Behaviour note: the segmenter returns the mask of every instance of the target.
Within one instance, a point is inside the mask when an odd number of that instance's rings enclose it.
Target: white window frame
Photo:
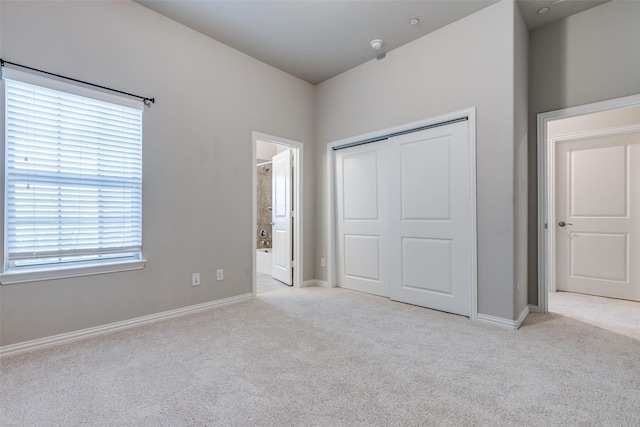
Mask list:
[[[141,250],[138,257],[119,259],[107,259],[73,263],[49,264],[35,267],[18,267],[10,268],[7,253],[7,223],[6,176],[6,166],[1,185],[2,191],[4,225],[2,229],[3,237],[3,271],[0,275],[0,284],[4,285],[36,281],[76,277],[143,269],[146,263]],[[4,67],[2,71],[2,80],[0,80],[0,89],[2,93],[2,129],[1,133],[3,138],[2,155],[1,163],[5,166],[6,140],[6,129],[4,129],[6,123],[5,110],[6,106],[5,91],[5,79],[14,80],[59,91],[134,108],[142,110],[144,104],[140,101],[113,94],[92,89],[49,78]]]

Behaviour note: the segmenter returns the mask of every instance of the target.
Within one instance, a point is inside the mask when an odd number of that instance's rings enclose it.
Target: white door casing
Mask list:
[[[272,277],[288,285],[292,285],[292,186],[292,150],[288,149],[272,157]]]
[[[388,215],[386,207],[387,193],[387,170],[385,154],[387,149],[382,141],[346,149],[336,152],[336,175],[337,257],[338,261],[337,284],[341,287],[388,297],[387,248]]]
[[[628,128],[603,131],[585,135],[551,139],[556,149],[556,208],[555,217],[556,269],[555,285],[558,290],[640,301],[640,217],[640,128]]]
[[[640,106],[640,94],[629,96],[537,114],[537,142],[538,192],[537,196],[538,204],[538,299],[537,305],[530,305],[530,311],[548,314],[548,299],[547,292],[556,290],[556,232],[558,227],[554,226],[561,220],[556,219],[555,195],[556,183],[556,149],[549,133],[549,124],[558,120],[578,117],[601,112],[610,112],[620,109]]]
[[[468,142],[468,123],[462,122],[407,134],[389,139],[390,181],[390,274],[390,299],[462,315],[469,316],[471,311],[472,253],[472,227],[471,194],[474,190],[471,186],[471,152]]]
[[[295,261],[304,259],[304,215],[303,205],[304,201],[303,189],[305,188],[304,181],[304,146],[302,142],[260,132],[252,131],[251,170],[253,184],[252,189],[252,220],[251,247],[256,248],[258,231],[257,226],[257,194],[258,170],[256,166],[258,143],[262,141],[287,147],[292,150],[292,210],[294,217],[292,232],[293,245],[292,250],[294,263],[292,285],[298,287],[304,286],[304,263]],[[256,272],[257,252],[254,250],[252,256],[252,271]],[[256,297],[256,276],[255,273],[252,277],[252,295]],[[269,158],[273,156],[265,156]]]

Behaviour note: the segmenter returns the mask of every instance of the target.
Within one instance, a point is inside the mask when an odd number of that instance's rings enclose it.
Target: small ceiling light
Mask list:
[[[415,26],[419,24],[420,20],[417,18],[412,18],[409,22],[409,23],[411,26]]]
[[[373,50],[380,50],[383,45],[383,41],[379,39],[375,39],[370,42],[370,44]]]
[[[549,7],[541,7],[537,12],[538,15],[542,15],[547,13],[550,9]]]

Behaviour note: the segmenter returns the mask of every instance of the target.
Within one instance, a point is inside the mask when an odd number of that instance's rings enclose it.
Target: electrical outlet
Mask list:
[[[224,279],[224,276],[223,269],[217,269],[216,273],[216,277],[218,281],[220,281]]]
[[[321,258],[320,265],[321,263],[321,267],[324,267],[322,268],[326,267],[326,262],[325,258]]]
[[[199,286],[200,284],[200,273],[193,273],[192,276],[192,286]]]

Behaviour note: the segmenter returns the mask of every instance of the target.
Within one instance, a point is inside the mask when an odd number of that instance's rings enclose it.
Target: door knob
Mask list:
[[[574,225],[571,223],[567,223],[563,221],[561,221],[557,224],[561,227],[564,227],[568,225]]]

